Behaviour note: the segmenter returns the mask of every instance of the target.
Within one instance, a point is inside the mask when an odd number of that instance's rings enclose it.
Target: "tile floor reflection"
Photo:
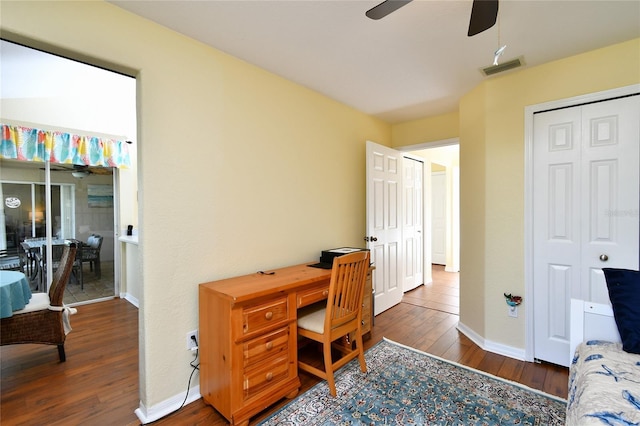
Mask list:
[[[80,284],[72,277],[67,285],[65,290],[64,303],[69,305],[80,302],[84,302],[95,299],[114,296],[114,267],[113,262],[103,261],[101,264],[101,277],[97,279],[94,272],[90,270],[88,265],[84,265],[83,271],[84,285],[82,289]]]

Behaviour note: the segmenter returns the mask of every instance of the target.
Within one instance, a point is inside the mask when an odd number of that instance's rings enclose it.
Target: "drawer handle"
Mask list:
[[[267,320],[271,320],[273,317],[273,312],[271,311],[269,311],[265,313],[265,319]]]
[[[329,291],[328,290],[324,290],[322,294],[324,297],[328,296]]]
[[[273,347],[273,342],[267,342],[266,344],[266,348],[267,350],[271,350]]]
[[[271,381],[273,378],[273,374],[274,373],[270,372],[268,373],[267,373],[265,377],[266,379],[266,381]]]

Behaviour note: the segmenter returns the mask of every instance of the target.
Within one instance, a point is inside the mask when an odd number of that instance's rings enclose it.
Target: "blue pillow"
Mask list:
[[[640,272],[633,270],[607,268],[603,268],[604,273],[617,327],[621,337],[624,351],[637,354],[640,354]]]

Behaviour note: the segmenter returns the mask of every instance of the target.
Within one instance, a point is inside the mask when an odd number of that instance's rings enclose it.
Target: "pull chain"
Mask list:
[[[498,48],[494,53],[494,58],[493,65],[496,66],[498,65],[498,61],[499,57],[503,54],[507,46],[505,45],[501,46],[500,40],[501,42],[500,21],[500,15],[498,15],[497,20],[497,26],[498,44]]]

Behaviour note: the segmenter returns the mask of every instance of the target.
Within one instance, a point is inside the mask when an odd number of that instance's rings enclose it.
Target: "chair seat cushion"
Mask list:
[[[44,310],[48,309],[50,305],[50,301],[48,293],[37,292],[32,294],[32,297],[27,305],[23,309],[13,312],[13,315],[17,315],[35,311]]]
[[[298,313],[297,323],[298,327],[323,335],[326,310],[326,302],[308,306],[302,309]]]

